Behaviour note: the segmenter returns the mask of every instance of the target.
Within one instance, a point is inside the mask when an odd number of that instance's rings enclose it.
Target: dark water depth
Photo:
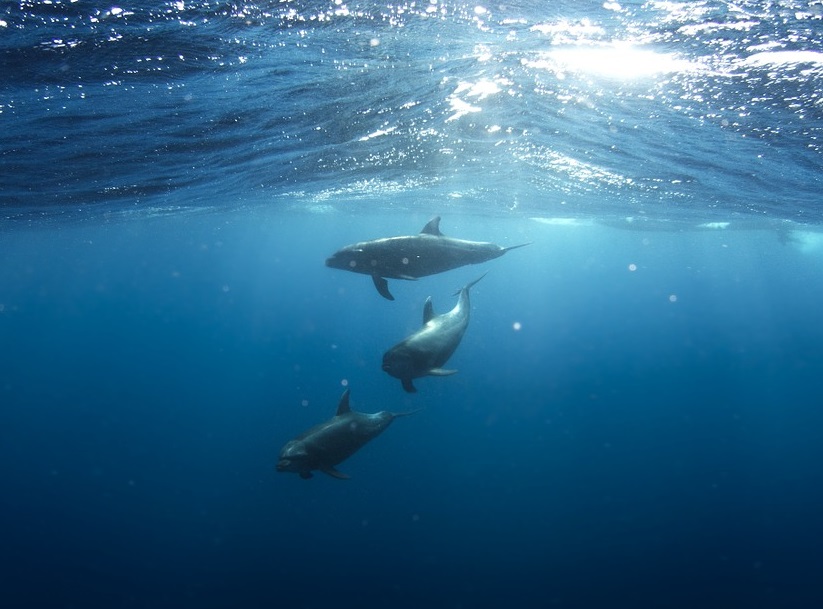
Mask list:
[[[3,594],[6,607],[487,607],[514,604],[527,607],[814,607],[820,600],[821,481],[820,398],[821,358],[819,256],[768,232],[641,233],[597,226],[560,226],[521,220],[444,219],[443,230],[506,244],[534,242],[491,263],[414,282],[393,281],[396,303],[380,298],[368,278],[323,267],[322,260],[342,243],[424,224],[428,217],[277,214],[263,208],[253,212],[167,216],[137,221],[5,233],[0,296],[0,429]],[[319,474],[309,481],[273,471],[279,449],[291,436],[332,415],[345,382],[357,411],[425,409],[402,420],[339,467],[353,478],[343,482]],[[454,306],[453,290],[488,269],[488,275],[472,289],[471,325],[451,363],[458,375],[417,380],[419,394],[410,395],[379,369],[382,352],[420,324],[423,299],[431,294],[437,313]]]

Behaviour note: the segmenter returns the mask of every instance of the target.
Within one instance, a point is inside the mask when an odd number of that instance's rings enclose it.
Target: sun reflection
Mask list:
[[[621,80],[628,80],[646,78],[661,74],[677,72],[691,72],[697,69],[696,65],[671,54],[658,53],[647,49],[638,48],[629,44],[614,44],[594,47],[564,47],[543,53],[539,59],[523,61],[529,67],[548,70],[559,74],[576,73]]]

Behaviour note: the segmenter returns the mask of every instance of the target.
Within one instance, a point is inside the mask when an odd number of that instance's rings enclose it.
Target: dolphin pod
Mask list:
[[[440,217],[436,216],[427,223],[418,235],[389,237],[357,243],[343,247],[326,260],[326,266],[371,276],[377,291],[387,300],[395,300],[388,288],[387,278],[412,280],[458,268],[465,265],[482,263],[499,257],[510,250],[523,247],[529,243],[506,247],[502,247],[492,243],[469,241],[447,237],[442,234],[439,227]]]
[[[395,300],[388,288],[387,278],[412,280],[467,265],[481,263],[502,256],[505,252],[528,244],[504,247],[492,243],[468,241],[446,237],[439,230],[440,216],[431,219],[418,235],[383,238],[352,244],[339,250],[325,261],[329,267],[370,275],[378,292],[387,300]],[[294,472],[304,479],[313,478],[312,471],[320,471],[338,479],[350,478],[335,467],[382,433],[396,418],[410,414],[384,411],[369,414],[352,410],[349,403],[349,390],[346,389],[340,399],[336,413],[333,417],[307,430],[286,443],[281,450],[276,467],[277,472]],[[451,311],[435,316],[431,296],[424,303],[422,326],[383,354],[382,369],[390,375],[400,380],[404,390],[410,393],[417,392],[412,380],[425,376],[449,376],[458,371],[442,368],[458,347],[468,326],[470,314],[470,290],[485,274],[457,291],[458,301]]]

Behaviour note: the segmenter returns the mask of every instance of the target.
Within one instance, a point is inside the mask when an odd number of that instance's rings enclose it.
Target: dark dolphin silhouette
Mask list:
[[[356,243],[342,248],[325,261],[329,267],[370,275],[379,293],[386,299],[395,300],[388,288],[387,278],[411,280],[457,268],[465,265],[482,263],[499,257],[509,250],[529,245],[525,244],[508,247],[502,247],[492,243],[468,241],[444,236],[439,229],[440,217],[436,216],[428,222],[419,235],[391,237]]]
[[[276,468],[278,472],[297,472],[304,480],[312,477],[311,470],[318,470],[339,479],[348,479],[349,476],[338,471],[335,466],[349,457],[385,430],[395,418],[413,413],[395,413],[384,411],[371,414],[352,411],[349,404],[349,391],[347,388],[342,395],[335,416],[303,433],[286,443],[282,448]]]
[[[442,368],[457,348],[468,326],[470,313],[469,291],[483,276],[461,288],[457,305],[449,312],[435,316],[431,298],[427,299],[424,307],[422,327],[386,352],[383,357],[382,369],[390,375],[401,380],[403,388],[408,392],[412,393],[417,391],[412,383],[413,379],[428,375],[443,376],[454,374],[457,370],[448,370]]]

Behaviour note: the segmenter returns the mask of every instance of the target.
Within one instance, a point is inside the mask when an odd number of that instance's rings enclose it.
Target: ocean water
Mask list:
[[[810,609],[823,606],[823,331],[820,314],[823,297],[823,4],[816,2],[358,2],[336,1],[107,3],[55,0],[0,5],[0,600],[2,608],[299,609],[550,607],[575,609],[746,608]],[[437,214],[445,235],[508,246],[530,242],[498,259],[415,281],[389,280],[395,302],[380,298],[368,277],[325,267],[324,260],[346,243],[417,232]],[[412,411],[339,467],[351,480],[278,473],[274,468],[283,443],[333,414],[345,387],[356,411]],[[485,274],[473,289],[470,327],[448,365],[457,375],[419,379],[413,395],[381,370],[382,352],[419,327],[428,295],[440,314],[456,304],[455,290]]]

